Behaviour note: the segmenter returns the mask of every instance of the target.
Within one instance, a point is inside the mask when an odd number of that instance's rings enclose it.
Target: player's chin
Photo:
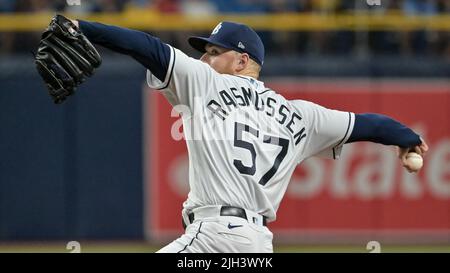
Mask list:
[[[217,73],[222,74],[231,74],[229,73],[224,69],[218,68],[214,68],[216,67],[211,66]]]
[[[215,66],[214,64],[210,64],[208,65],[218,73],[221,74],[228,74],[233,75],[232,69],[226,68],[227,67],[223,68],[225,67]]]

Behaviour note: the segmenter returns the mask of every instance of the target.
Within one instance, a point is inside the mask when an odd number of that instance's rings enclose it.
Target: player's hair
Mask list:
[[[257,74],[258,76],[258,78],[261,70],[261,66],[256,62],[252,59],[250,59],[249,62],[249,64],[252,70],[254,70]]]

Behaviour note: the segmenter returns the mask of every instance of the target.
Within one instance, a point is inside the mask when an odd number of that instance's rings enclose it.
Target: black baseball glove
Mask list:
[[[51,21],[48,27],[42,35],[37,52],[35,56],[35,63],[38,71],[48,88],[50,96],[53,98],[54,102],[58,104],[64,101],[68,96],[72,95],[77,87],[89,77],[93,75],[96,68],[100,67],[101,61],[101,57],[95,48],[90,42],[70,20],[61,15],[56,15]]]

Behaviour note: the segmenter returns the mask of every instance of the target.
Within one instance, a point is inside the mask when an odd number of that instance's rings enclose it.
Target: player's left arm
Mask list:
[[[192,107],[196,99],[202,97],[204,93],[212,90],[212,86],[217,78],[218,73],[214,71],[211,67],[202,61],[191,58],[179,50],[168,44],[162,42],[159,38],[144,32],[121,27],[80,20],[72,20],[74,24],[78,26],[91,42],[105,47],[119,53],[131,56],[141,64],[148,69],[147,78],[147,82],[153,89],[162,91],[171,104],[181,104]]]
[[[160,81],[165,81],[166,76],[169,68],[170,56],[170,47],[166,44],[160,41],[160,39],[144,32],[95,22],[91,22],[80,20],[71,20],[86,36],[91,42],[105,47],[118,53],[128,55],[132,57],[146,68],[150,70]]]
[[[406,160],[406,155],[411,151],[416,152],[422,156],[429,150],[427,143],[417,134],[411,129],[397,121],[387,116],[373,113],[366,113],[364,114],[355,114],[355,123],[351,134],[346,143],[361,141],[369,141],[386,145],[394,145],[399,147],[398,151],[398,155],[404,167],[410,171],[411,171]]]

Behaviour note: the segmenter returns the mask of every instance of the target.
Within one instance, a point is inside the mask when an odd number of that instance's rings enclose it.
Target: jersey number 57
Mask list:
[[[250,175],[254,175],[256,172],[256,151],[254,146],[252,143],[242,140],[243,132],[246,132],[258,138],[259,136],[259,131],[255,129],[248,125],[237,122],[235,122],[234,139],[234,146],[242,148],[247,150],[251,153],[252,161],[252,166],[245,166],[241,160],[235,159],[233,160],[233,164],[241,174]],[[261,178],[258,183],[264,186],[274,175],[278,169],[281,163],[285,157],[288,151],[289,143],[289,139],[280,138],[273,136],[267,135],[263,135],[263,143],[280,146],[281,150],[276,157],[274,162],[272,166]]]

